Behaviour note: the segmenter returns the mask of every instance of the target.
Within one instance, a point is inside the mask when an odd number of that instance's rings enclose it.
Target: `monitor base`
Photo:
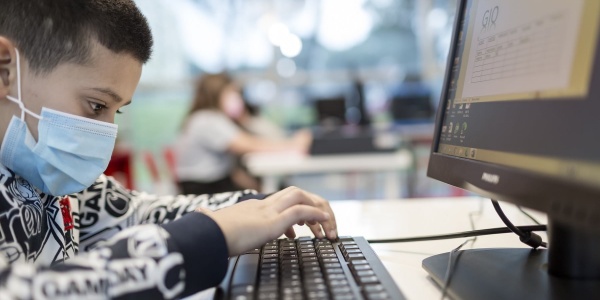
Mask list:
[[[476,249],[460,251],[454,254],[454,269],[446,294],[454,299],[560,299],[592,299],[600,296],[600,279],[580,280],[556,277],[548,274],[548,250],[534,250],[526,248],[499,248],[497,249]],[[443,287],[449,260],[448,252],[427,258],[423,262],[423,268],[427,271],[438,286]]]

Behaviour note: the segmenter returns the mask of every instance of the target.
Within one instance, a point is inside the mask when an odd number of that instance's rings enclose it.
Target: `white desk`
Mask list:
[[[411,153],[407,150],[402,150],[392,153],[341,154],[337,155],[323,155],[313,156],[287,152],[283,153],[255,153],[244,156],[243,161],[251,174],[262,178],[262,193],[270,193],[278,190],[281,177],[288,175],[330,173],[359,172],[385,172],[385,197],[390,199],[400,197],[402,184],[399,172],[411,168],[413,161]]]
[[[363,236],[368,239],[378,239],[440,234],[471,230],[469,213],[478,211],[483,204],[483,213],[478,217],[474,217],[476,229],[505,226],[496,214],[489,200],[475,197],[459,198],[412,199],[396,200],[349,201],[338,201],[332,202],[338,225],[340,235]],[[373,248],[407,299],[440,299],[441,295],[440,290],[428,279],[427,274],[421,266],[422,260],[432,255],[451,251],[467,239],[463,238],[449,240],[395,244],[372,244]],[[474,248],[502,247],[525,247],[514,233],[479,237]],[[515,225],[529,225],[533,223],[512,205],[501,203],[503,210]],[[193,299],[211,299],[213,291],[209,290],[193,297]],[[529,211],[542,223],[546,222],[545,215]],[[297,228],[298,235],[309,235],[310,231],[305,227]],[[546,242],[546,234],[540,234]],[[469,244],[463,249],[469,249]]]

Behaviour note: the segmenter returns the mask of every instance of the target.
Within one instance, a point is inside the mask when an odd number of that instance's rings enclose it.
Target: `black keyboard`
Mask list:
[[[405,299],[395,283],[367,241],[361,237],[341,237],[336,241],[302,237],[297,239],[281,239],[272,241],[260,248],[230,259],[228,272],[215,294],[215,299],[247,300],[254,299],[280,299],[284,300],[321,299],[347,300],[356,299]]]

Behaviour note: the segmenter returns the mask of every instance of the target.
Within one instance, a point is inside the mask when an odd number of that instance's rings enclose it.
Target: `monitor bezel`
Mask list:
[[[436,114],[433,141],[427,173],[429,177],[475,193],[482,196],[523,206],[545,212],[553,218],[577,227],[600,230],[600,188],[572,181],[565,180],[525,170],[443,154],[436,152],[439,144],[443,118],[447,102],[447,93],[452,73],[452,64],[457,50],[456,43],[458,38],[460,21],[464,18],[465,8],[468,0],[460,0],[457,5],[457,10],[447,62],[445,76],[440,100]],[[596,70],[600,70],[600,62],[597,58],[600,54],[600,37],[597,42],[590,86],[590,92],[593,87],[593,83],[600,79]],[[487,174],[487,181],[482,178],[483,174]],[[489,180],[490,175],[497,180]]]

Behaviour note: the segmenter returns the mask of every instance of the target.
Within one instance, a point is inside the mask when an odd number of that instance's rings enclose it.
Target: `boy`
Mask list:
[[[0,254],[0,299],[119,298],[131,297],[138,299],[182,297],[218,284],[226,272],[227,256],[243,253],[281,235],[294,236],[291,225],[308,223],[316,237],[336,238],[337,234],[334,216],[327,202],[319,197],[295,188],[289,188],[258,201],[251,191],[196,196],[158,197],[126,190],[111,178],[101,175],[110,157],[116,135],[114,116],[122,106],[129,104],[140,77],[142,65],[150,56],[152,40],[146,21],[131,0],[3,0],[0,4],[0,142]]]

